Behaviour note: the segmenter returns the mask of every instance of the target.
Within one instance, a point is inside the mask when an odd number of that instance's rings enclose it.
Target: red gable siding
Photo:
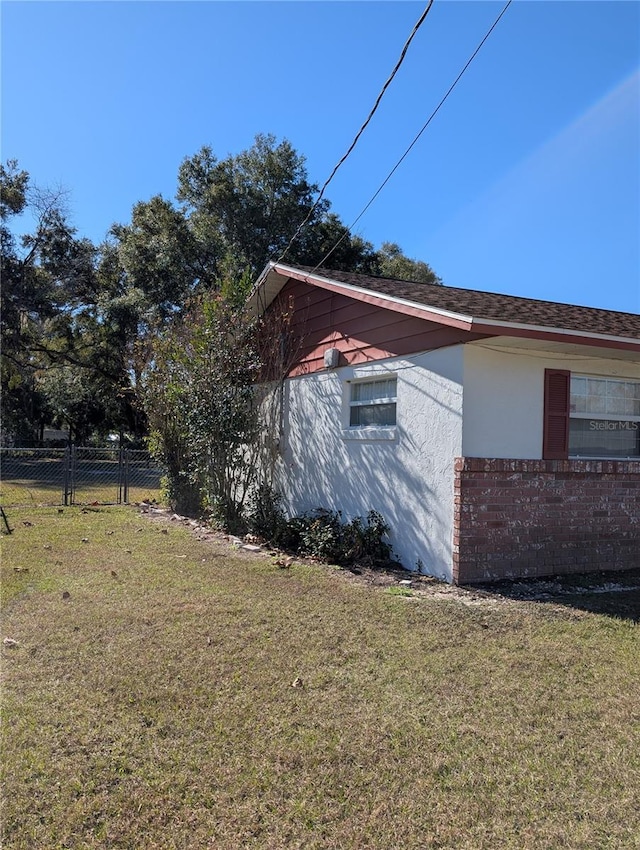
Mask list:
[[[274,305],[276,310],[285,309],[293,310],[291,331],[299,346],[290,376],[313,373],[324,369],[324,352],[333,347],[340,351],[340,365],[351,365],[430,350],[487,337],[410,316],[352,299],[346,296],[290,279],[280,292]]]

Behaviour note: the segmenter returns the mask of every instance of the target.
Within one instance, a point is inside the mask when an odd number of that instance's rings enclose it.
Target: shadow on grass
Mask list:
[[[481,590],[489,594],[516,600],[547,602],[589,612],[640,623],[640,568],[632,570],[620,572],[602,572],[563,576],[551,576],[547,578],[506,581],[473,586],[473,590]]]

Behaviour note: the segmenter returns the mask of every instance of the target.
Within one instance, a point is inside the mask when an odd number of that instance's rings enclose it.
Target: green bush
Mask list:
[[[357,517],[349,522],[344,522],[340,511],[319,508],[314,511],[287,519],[282,508],[280,494],[268,485],[262,485],[255,493],[248,518],[249,527],[252,532],[280,549],[294,553],[345,566],[357,564],[368,566],[380,566],[389,564],[394,559],[391,545],[384,538],[389,534],[389,527],[382,516],[375,510],[368,511],[367,518]]]
[[[263,483],[257,487],[249,502],[249,509],[247,517],[247,522],[250,532],[275,545],[280,546],[286,530],[287,520],[281,505],[282,497],[272,486]]]
[[[351,561],[367,565],[373,565],[390,562],[393,558],[391,545],[383,539],[388,535],[390,530],[388,525],[380,513],[374,510],[370,510],[367,515],[365,523],[360,517],[356,517],[353,521],[344,528],[349,541],[349,552]]]
[[[344,563],[346,559],[344,550],[345,546],[344,526],[342,522],[341,513],[319,508],[311,514],[301,516],[302,524],[299,553],[312,556],[327,562]]]

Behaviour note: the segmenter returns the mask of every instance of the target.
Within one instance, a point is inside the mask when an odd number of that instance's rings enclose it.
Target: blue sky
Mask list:
[[[208,143],[220,158],[250,147],[257,132],[286,137],[306,159],[310,178],[321,185],[356,134],[426,2],[241,2],[3,2],[2,6],[2,159],[16,158],[38,184],[68,188],[72,218],[80,234],[100,242],[112,223],[128,221],[133,203],[159,193],[173,198],[180,161]],[[447,102],[355,229],[371,242],[396,241],[408,255],[429,262],[446,284],[629,311],[640,311],[640,2],[608,0],[515,0]],[[484,0],[436,0],[365,135],[327,190],[334,209],[348,225],[355,219],[427,119],[505,4]]]

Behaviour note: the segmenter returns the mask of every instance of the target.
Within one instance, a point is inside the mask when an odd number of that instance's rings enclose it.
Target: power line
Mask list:
[[[411,42],[426,18],[435,0],[429,0],[428,4],[415,25],[403,48],[399,58],[396,64],[377,97],[369,114],[357,133],[348,149],[335,166],[322,187],[317,198],[305,218],[299,226],[277,261],[281,262],[302,230],[309,220],[323,197],[326,189],[341,166],[352,152],[376,111],[386,91],[403,62]]]
[[[369,208],[404,160],[432,121],[452,92],[495,28],[513,1],[507,0],[506,4],[456,78],[420,130],[408,147],[383,181],[366,205],[332,248],[314,268],[314,272],[323,265],[334,252]]]

